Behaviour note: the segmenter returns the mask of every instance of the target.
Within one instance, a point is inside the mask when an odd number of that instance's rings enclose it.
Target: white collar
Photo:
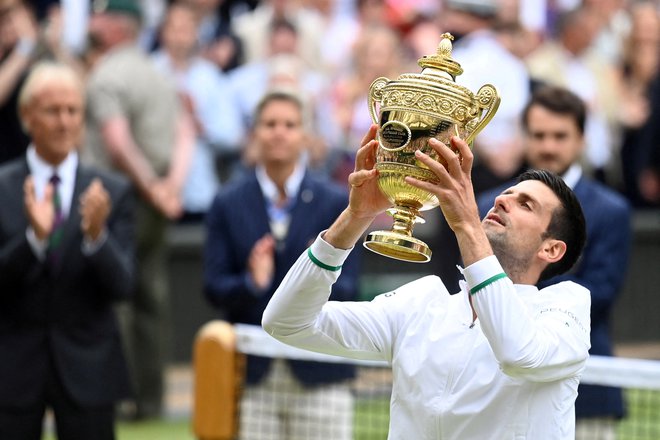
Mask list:
[[[582,176],[583,172],[581,165],[577,163],[572,164],[566,172],[561,176],[564,181],[568,187],[574,190],[578,182]]]
[[[259,184],[264,195],[270,202],[275,203],[279,201],[279,193],[276,185],[270,178],[262,165],[257,165],[255,172]],[[287,179],[285,183],[285,189],[287,199],[292,199],[296,197],[300,188],[305,172],[305,167],[297,165],[291,175]]]
[[[46,187],[53,174],[56,172],[60,180],[59,189],[62,202],[62,207],[63,211],[67,216],[70,211],[75,184],[76,174],[79,160],[77,151],[71,151],[63,161],[59,165],[55,166],[47,162],[37,154],[36,149],[31,143],[26,152],[26,158],[29,170],[34,182],[35,194],[39,200],[42,198]]]
[[[44,177],[47,181],[55,172],[63,182],[65,180],[72,182],[75,178],[76,169],[78,165],[78,153],[75,151],[70,152],[64,160],[59,165],[55,166],[47,162],[39,156],[33,144],[30,144],[27,150],[26,157],[30,173],[36,178],[40,178]]]

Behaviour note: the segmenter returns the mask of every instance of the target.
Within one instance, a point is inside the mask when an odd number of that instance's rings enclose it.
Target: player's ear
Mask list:
[[[558,261],[563,257],[566,252],[566,244],[564,241],[555,239],[546,239],[539,250],[538,255],[542,260],[548,262],[548,264],[554,263]]]

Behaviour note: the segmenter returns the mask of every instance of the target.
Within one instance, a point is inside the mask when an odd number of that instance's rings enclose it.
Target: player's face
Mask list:
[[[574,163],[578,160],[583,148],[584,140],[573,117],[552,112],[545,108],[535,104],[530,108],[527,119],[526,146],[526,158],[530,167],[537,169],[542,169],[551,171],[561,175]]]
[[[539,251],[544,240],[543,236],[549,225],[554,210],[560,206],[560,201],[550,188],[540,181],[528,180],[519,183],[501,193],[495,200],[494,205],[483,220],[483,226],[495,253],[499,257],[508,257],[525,262],[531,262],[535,254]]]

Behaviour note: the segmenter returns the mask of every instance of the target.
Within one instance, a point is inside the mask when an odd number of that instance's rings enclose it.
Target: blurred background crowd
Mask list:
[[[29,142],[16,117],[16,94],[32,62],[47,57],[69,62],[88,78],[109,44],[107,37],[115,31],[100,16],[105,3],[138,19],[137,44],[175,85],[181,105],[192,121],[196,142],[183,192],[185,218],[198,218],[207,210],[220,182],[225,180],[238,168],[255,162],[250,144],[250,121],[255,105],[266,90],[273,87],[295,89],[305,98],[309,166],[342,182],[352,163],[351,155],[371,121],[365,105],[370,81],[382,75],[394,80],[400,73],[420,71],[415,62],[422,56],[434,53],[443,31],[454,34],[454,57],[466,70],[456,81],[474,90],[487,81],[497,86],[503,98],[497,117],[475,144],[479,162],[478,189],[485,189],[510,178],[520,167],[522,159],[519,114],[534,87],[545,82],[568,87],[588,103],[587,144],[583,165],[593,176],[627,196],[635,207],[657,206],[660,201],[658,137],[653,128],[654,83],[658,80],[660,25],[657,2],[632,0],[482,0],[460,1],[418,0],[141,0],[133,12],[130,0],[100,0],[94,3],[70,0],[0,0],[0,138],[4,140],[0,161],[20,155]]]

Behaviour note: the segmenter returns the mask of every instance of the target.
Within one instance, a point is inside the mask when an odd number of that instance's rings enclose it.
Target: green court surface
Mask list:
[[[660,439],[660,391],[625,390],[628,403],[628,415],[618,426],[617,440],[655,440]],[[190,421],[186,418],[178,420],[159,420],[127,423],[123,422],[118,423],[117,440],[196,440],[192,433]],[[354,435],[356,440],[385,440],[387,436],[388,412],[389,403],[387,398],[376,398],[374,399],[357,399],[355,417],[356,423]],[[56,440],[54,434],[47,434],[43,440]]]
[[[192,433],[189,420],[178,420],[174,421],[166,420],[155,420],[151,421],[126,423],[120,422],[117,426],[117,440],[194,440],[195,438]],[[54,435],[50,434],[44,437],[44,440],[56,440]]]

